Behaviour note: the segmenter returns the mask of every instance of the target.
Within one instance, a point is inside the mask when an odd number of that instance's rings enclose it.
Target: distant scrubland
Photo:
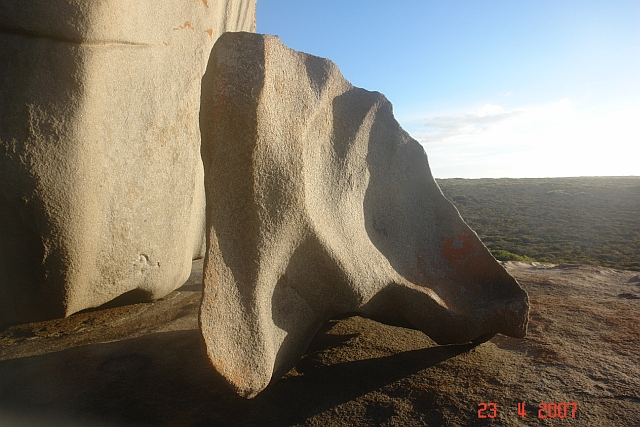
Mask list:
[[[556,263],[575,263],[592,264],[621,269],[640,271],[640,177],[580,177],[574,178],[506,179],[438,179],[437,181],[446,197],[455,204],[463,217],[497,258],[503,260],[527,260]]]

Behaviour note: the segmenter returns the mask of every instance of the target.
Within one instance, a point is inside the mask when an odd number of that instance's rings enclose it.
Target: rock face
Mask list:
[[[431,174],[424,150],[394,120],[390,103],[380,94],[353,87],[330,61],[287,49],[277,37],[243,33],[223,34],[214,46],[203,81],[200,119],[207,205],[207,250],[204,268],[204,293],[200,314],[200,325],[210,361],[237,393],[251,398],[291,368],[303,354],[314,333],[325,320],[344,313],[356,313],[385,323],[419,329],[440,344],[485,340],[497,333],[522,338],[526,332],[529,305],[527,294],[497,262],[440,191]]]
[[[191,259],[202,254],[204,242],[204,193],[198,122],[200,83],[213,42],[225,31],[255,31],[255,0],[180,0],[152,1],[102,0],[35,1],[5,0],[0,3],[0,222],[0,323],[15,323],[62,316],[102,304],[126,293],[131,301],[160,298],[181,285],[189,275]]]

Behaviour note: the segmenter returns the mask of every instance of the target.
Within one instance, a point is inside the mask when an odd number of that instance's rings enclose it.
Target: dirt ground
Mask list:
[[[81,312],[68,318],[10,327],[0,331],[0,426],[113,426],[393,426],[640,426],[640,277],[639,273],[587,266],[510,262],[504,265],[530,294],[531,306],[529,334],[524,340],[499,335],[479,346],[467,345],[438,346],[421,332],[383,325],[357,316],[327,322],[296,367],[250,402],[233,395],[210,367],[201,348],[197,317],[200,298],[202,261],[195,261],[192,277],[182,288],[155,302]],[[524,418],[517,413],[519,405],[526,413]]]

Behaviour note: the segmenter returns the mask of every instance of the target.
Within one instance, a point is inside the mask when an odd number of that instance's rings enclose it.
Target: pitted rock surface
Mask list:
[[[337,315],[355,313],[385,323],[418,329],[440,344],[483,341],[498,333],[516,337],[525,337],[529,308],[527,294],[498,263],[441,192],[431,174],[425,151],[394,120],[391,105],[383,95],[351,86],[331,61],[288,49],[277,37],[245,33],[226,33],[215,44],[203,80],[200,119],[207,205],[207,250],[204,271],[204,293],[200,315],[200,325],[210,362],[238,394],[251,398],[294,366],[323,322]]]
[[[163,2],[116,0],[23,1],[3,0],[0,4],[0,212],[0,323],[22,323],[63,316],[105,303],[125,293],[133,301],[146,301],[162,297],[183,284],[189,275],[192,258],[202,255],[204,248],[204,193],[198,121],[201,80],[213,42],[225,31],[255,30],[255,0],[168,0]]]

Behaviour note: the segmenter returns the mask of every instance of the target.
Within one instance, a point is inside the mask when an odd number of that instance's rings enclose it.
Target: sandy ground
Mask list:
[[[195,261],[192,277],[181,289],[156,302],[82,312],[65,319],[15,326],[0,331],[0,426],[292,426],[474,426],[495,425],[518,426],[640,426],[640,274],[633,272],[584,266],[529,263],[504,263],[529,293],[532,307],[528,337],[520,340],[498,335],[480,346],[464,345],[438,346],[418,331],[387,326],[359,317],[331,320],[317,335],[299,365],[251,402],[232,395],[204,358],[196,319],[201,292],[201,261]],[[518,415],[518,402],[524,402],[525,418]]]

